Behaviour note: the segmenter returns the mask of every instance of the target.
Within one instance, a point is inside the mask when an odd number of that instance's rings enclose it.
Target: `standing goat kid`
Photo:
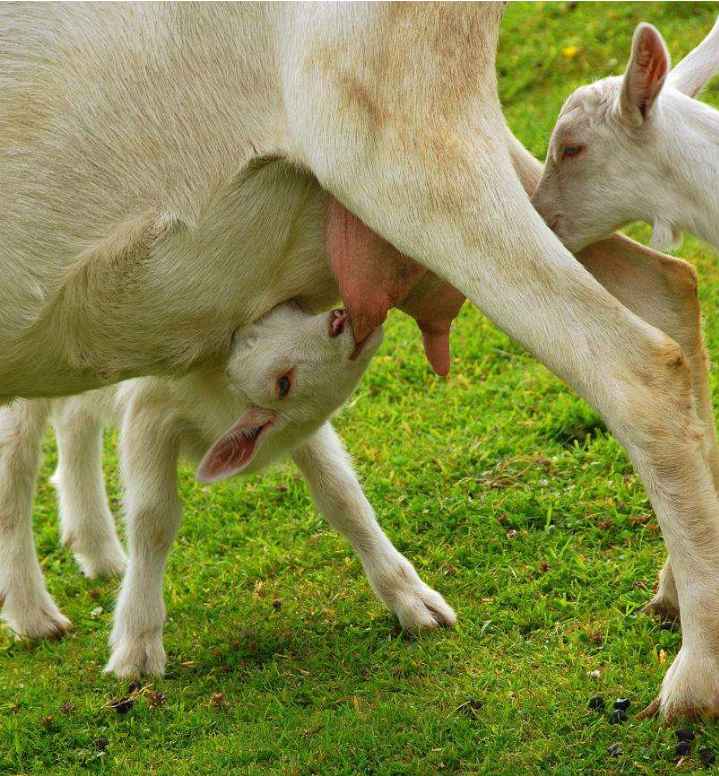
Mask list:
[[[101,467],[102,424],[115,421],[121,427],[120,444],[129,540],[129,561],[116,610],[109,670],[122,677],[145,673],[162,674],[166,662],[161,635],[165,616],[162,589],[165,560],[180,520],[176,470],[180,454],[199,461],[198,478],[208,482],[260,470],[289,452],[307,479],[318,508],[358,551],[372,587],[408,629],[417,630],[455,623],[455,614],[440,595],[423,583],[412,566],[392,545],[378,525],[342,445],[327,419],[349,396],[383,338],[379,327],[357,352],[347,315],[343,310],[312,316],[287,303],[235,334],[227,368],[199,370],[177,381],[149,376],[66,399],[23,401],[20,405],[35,405],[27,417],[36,417],[38,404],[45,403],[58,436],[59,464],[55,479],[59,494],[63,538],[88,576],[122,571],[125,561],[107,502]],[[18,634],[38,637],[66,630],[69,624],[47,593],[33,546],[31,528],[32,487],[39,456],[39,443],[44,423],[17,429],[12,423],[25,415],[17,407],[0,411],[0,508],[16,515],[17,530],[0,545],[0,600],[5,599],[3,616]]]
[[[652,25],[641,23],[635,31],[630,61],[624,76],[607,78],[576,90],[565,102],[551,137],[544,173],[532,200],[537,209],[570,250],[576,251],[630,222],[640,220],[653,224],[652,246],[662,250],[677,245],[682,231],[689,231],[719,248],[719,112],[694,98],[719,68],[719,21],[704,41],[670,72],[670,58],[661,35]]]

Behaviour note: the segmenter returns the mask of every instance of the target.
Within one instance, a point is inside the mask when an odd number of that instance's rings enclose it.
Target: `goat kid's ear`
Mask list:
[[[648,117],[653,105],[663,86],[670,67],[670,58],[665,44],[658,30],[649,24],[642,23],[636,28],[633,39],[631,57],[624,76],[620,97],[619,108],[621,117],[633,126],[640,126]]]
[[[696,97],[713,75],[719,71],[719,18],[715,23],[711,31],[698,46],[689,53],[669,74],[667,81],[668,86],[692,98]]]
[[[200,482],[209,483],[219,481],[240,473],[251,463],[255,456],[268,427],[274,419],[274,414],[253,407],[243,414],[238,421],[225,432],[209,449],[198,466],[196,477]]]

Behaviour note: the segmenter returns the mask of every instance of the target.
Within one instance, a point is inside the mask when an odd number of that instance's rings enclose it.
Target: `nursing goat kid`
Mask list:
[[[578,250],[630,222],[640,220],[653,224],[652,246],[663,250],[675,246],[685,230],[719,248],[719,112],[694,98],[719,68],[719,21],[702,43],[672,70],[666,46],[658,30],[642,22],[635,31],[630,60],[624,76],[606,78],[578,89],[565,101],[552,135],[542,178],[532,201],[554,231],[571,250]]]
[[[126,559],[117,538],[104,487],[101,461],[103,424],[114,422],[121,428],[120,445],[130,557],[116,609],[109,670],[120,676],[163,673],[165,660],[161,634],[165,616],[162,588],[165,560],[180,520],[176,473],[179,455],[199,460],[198,479],[209,482],[262,469],[283,455],[290,453],[307,480],[319,510],[352,543],[378,596],[397,614],[403,626],[414,631],[455,623],[455,614],[440,596],[421,581],[411,564],[393,547],[378,525],[345,452],[327,419],[349,396],[383,338],[380,326],[357,352],[345,310],[311,316],[286,303],[235,334],[226,369],[204,369],[179,379],[141,378],[74,397],[45,402],[58,438],[59,460],[55,481],[59,494],[63,538],[88,576],[122,571]],[[5,423],[0,410],[0,506],[18,514],[17,531],[0,543],[0,593],[6,598],[2,616],[19,635],[38,636],[64,631],[70,625],[47,593],[32,542],[31,523],[32,489],[38,462],[41,425],[18,434]],[[27,447],[21,455],[14,448],[19,444]]]

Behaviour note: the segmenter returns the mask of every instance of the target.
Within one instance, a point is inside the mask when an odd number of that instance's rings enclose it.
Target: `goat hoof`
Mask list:
[[[719,657],[708,654],[698,654],[690,652],[683,646],[665,676],[658,701],[658,713],[668,722],[680,719],[712,718],[719,717]]]
[[[52,600],[48,596],[48,601],[42,606],[34,608],[10,610],[7,604],[3,613],[3,619],[18,638],[32,640],[47,639],[56,640],[61,638],[72,629],[72,622],[61,613]]]
[[[110,547],[106,550],[94,553],[91,555],[78,552],[74,553],[74,557],[84,576],[90,579],[117,576],[122,576],[125,572],[127,560],[123,550],[119,545],[116,547]]]
[[[412,566],[406,559],[402,558],[396,566],[392,567],[378,579],[373,580],[375,589],[386,604],[397,616],[403,629],[411,633],[416,634],[441,627],[453,627],[457,619],[454,609],[449,606],[441,595],[423,582]]]
[[[163,676],[165,669],[166,657],[162,641],[162,635],[145,634],[138,638],[121,638],[115,641],[110,659],[104,670],[122,679],[137,678],[142,675],[148,675]]]

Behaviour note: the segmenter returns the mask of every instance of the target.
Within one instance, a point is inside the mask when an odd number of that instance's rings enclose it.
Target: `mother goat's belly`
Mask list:
[[[295,298],[312,311],[331,306],[339,295],[323,246],[326,195],[311,176],[295,172],[279,161],[252,168],[226,184],[197,223],[188,225],[179,218],[161,215],[161,226],[136,220],[120,226],[120,237],[108,237],[96,251],[87,251],[40,311],[35,322],[0,355],[0,397],[69,394],[145,374],[179,375],[197,367],[220,362],[226,356],[234,329],[256,320],[278,304]],[[142,246],[144,230],[158,238],[147,255],[123,249],[123,228]]]

